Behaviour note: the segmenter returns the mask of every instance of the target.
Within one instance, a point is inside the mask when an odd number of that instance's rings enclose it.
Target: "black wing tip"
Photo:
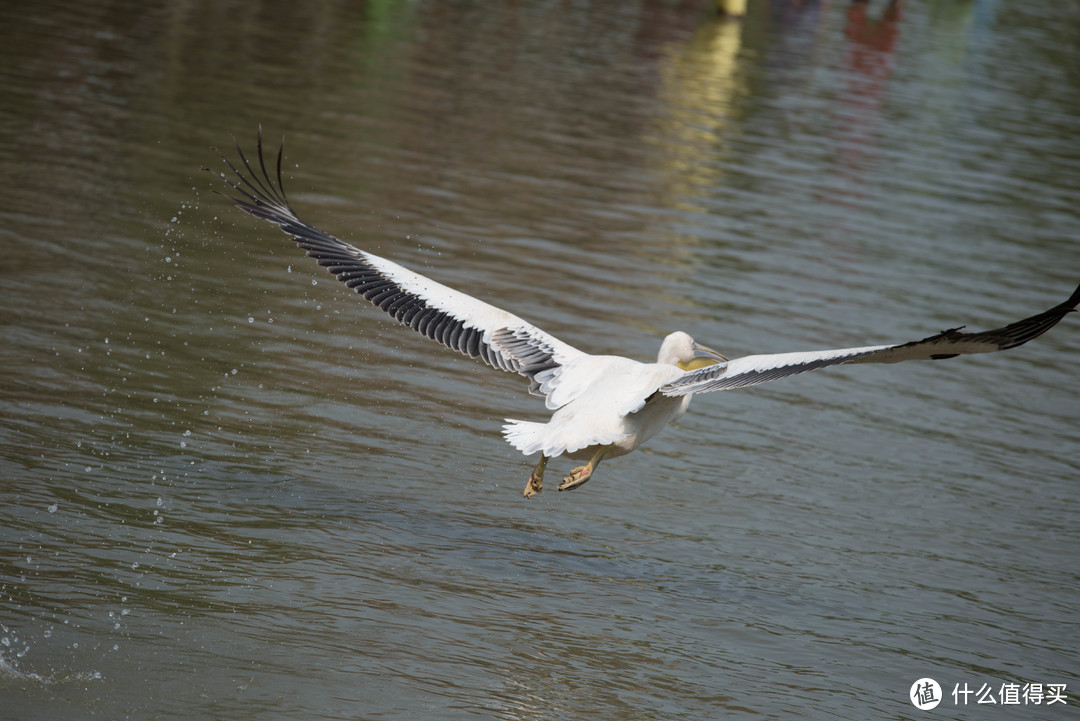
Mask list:
[[[972,339],[984,340],[997,343],[999,350],[1008,350],[1024,344],[1040,336],[1050,330],[1068,314],[1076,311],[1080,301],[1080,284],[1067,300],[1043,312],[994,330],[970,334],[959,334]]]
[[[1061,305],[1070,310],[1076,310],[1078,305],[1080,305],[1080,283],[1069,298]]]
[[[254,216],[276,222],[293,221],[296,217],[288,201],[281,172],[284,146],[284,135],[278,150],[275,180],[266,166],[263,144],[263,130],[261,124],[257,127],[256,142],[256,151],[258,158],[258,171],[249,161],[235,135],[231,137],[240,161],[237,165],[217,146],[210,146],[211,150],[219,156],[228,170],[219,174],[220,178],[236,195],[215,191],[231,200],[237,207]],[[213,173],[208,167],[201,168]]]

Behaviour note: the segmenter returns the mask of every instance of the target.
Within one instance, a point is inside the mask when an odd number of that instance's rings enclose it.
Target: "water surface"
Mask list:
[[[1080,281],[1080,92],[1077,8],[1025,1],[910,3],[889,15],[882,4],[759,2],[741,25],[713,18],[707,3],[486,6],[424,2],[336,6],[47,3],[19,11],[0,49],[7,99],[0,111],[0,324],[0,517],[0,703],[13,718],[282,718],[703,719],[731,715],[844,719],[914,717],[908,687],[926,675],[943,684],[949,718],[985,718],[986,708],[953,706],[954,685],[1077,684],[1079,415],[1076,318],[1016,352],[937,363],[843,369],[696,400],[682,422],[573,493],[519,497],[531,464],[498,438],[502,417],[544,417],[518,377],[498,374],[395,326],[340,287],[279,235],[214,195],[218,147],[286,136],[285,180],[298,212],[331,232],[527,318],[580,349],[652,359],[664,333],[680,328],[730,355],[908,341],[957,325],[991,328],[1060,303]],[[1024,718],[1066,718],[1070,704],[1015,709]]]

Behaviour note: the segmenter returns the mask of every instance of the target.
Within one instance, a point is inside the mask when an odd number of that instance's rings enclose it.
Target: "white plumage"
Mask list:
[[[910,343],[830,350],[750,356],[731,360],[700,344],[684,332],[673,332],[663,340],[656,363],[642,363],[623,357],[590,355],[556,338],[516,316],[340,240],[301,220],[287,202],[281,179],[282,151],[277,154],[276,181],[266,169],[260,132],[258,154],[260,172],[256,172],[237,145],[244,173],[222,156],[235,178],[224,176],[227,183],[243,197],[230,198],[244,211],[279,225],[298,245],[341,281],[400,322],[454,350],[479,359],[496,368],[520,374],[530,380],[530,392],[543,397],[552,417],[545,423],[508,419],[502,431],[508,443],[527,455],[542,454],[523,492],[527,498],[540,492],[547,458],[561,455],[589,459],[586,465],[573,469],[558,488],[566,491],[587,481],[601,460],[629,453],[684,414],[694,393],[742,388],[833,365],[943,359],[962,354],[990,352],[1016,347],[1042,334],[1080,304],[1080,287],[1064,302],[1047,311],[992,331],[965,333],[953,329]]]
[[[646,403],[659,387],[684,374],[676,365],[645,364],[617,356],[592,356],[583,354],[562,366],[557,391],[549,395],[546,404],[554,413],[547,423],[508,420],[503,433],[509,443],[526,455],[542,452],[545,456],[572,455],[591,447],[615,444],[616,448],[608,453],[609,457],[628,453],[685,412],[690,398],[665,397]],[[601,407],[607,412],[599,413]]]

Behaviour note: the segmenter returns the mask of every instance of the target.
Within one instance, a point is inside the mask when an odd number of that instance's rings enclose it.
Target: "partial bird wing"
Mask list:
[[[516,316],[409,270],[398,264],[355,247],[311,225],[297,216],[287,201],[283,187],[281,171],[283,144],[277,155],[276,183],[268,171],[263,157],[261,129],[258,140],[259,173],[255,171],[238,144],[237,148],[244,172],[218,151],[235,179],[222,172],[222,178],[241,197],[227,196],[240,208],[253,216],[276,224],[313,258],[341,281],[398,321],[447,347],[474,358],[479,358],[492,367],[521,374],[530,380],[530,392],[548,398],[557,387],[564,366],[587,355]]]
[[[900,344],[818,351],[748,356],[694,370],[662,386],[659,390],[663,395],[676,396],[712,391],[739,389],[834,365],[860,363],[893,363],[910,360],[940,360],[964,354],[993,352],[1017,347],[1046,332],[1080,304],[1080,286],[1066,301],[1044,312],[997,329],[975,333],[962,333],[960,328],[947,330],[922,340]]]

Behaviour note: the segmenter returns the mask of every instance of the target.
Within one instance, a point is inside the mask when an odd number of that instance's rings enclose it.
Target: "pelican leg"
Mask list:
[[[547,463],[548,457],[542,454],[539,462],[533,470],[525,487],[523,494],[526,499],[542,492],[543,473]]]
[[[570,473],[557,488],[561,491],[571,490],[578,487],[588,481],[595,470],[603,458],[614,446],[614,444],[599,447],[595,453],[586,465],[572,469]]]

